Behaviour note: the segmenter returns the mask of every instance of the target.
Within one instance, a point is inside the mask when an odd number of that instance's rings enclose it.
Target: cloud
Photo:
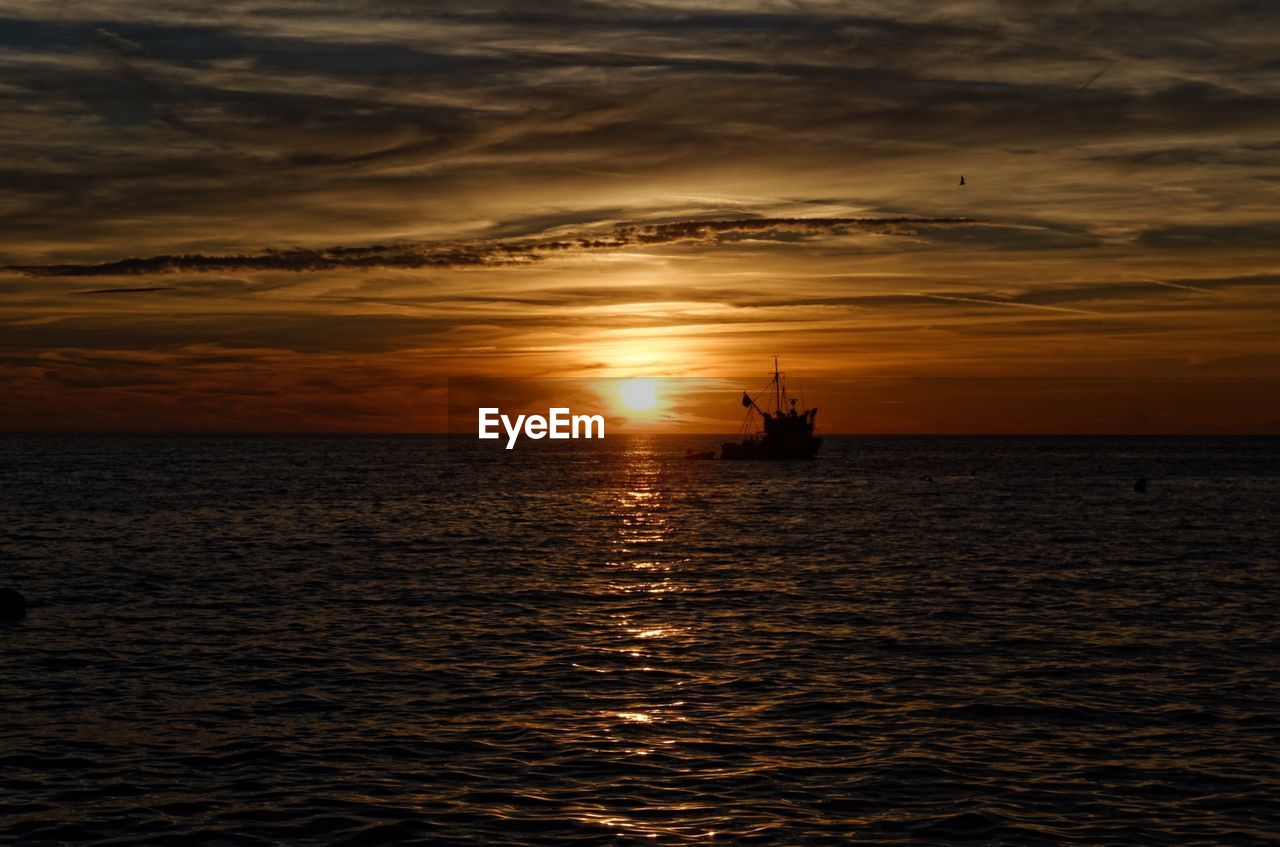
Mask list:
[[[767,349],[826,372],[1180,372],[1216,361],[1222,374],[1275,372],[1275,268],[1280,266],[1275,124],[1280,87],[1275,54],[1280,5],[1249,0],[1136,0],[1123,6],[1054,0],[1031,4],[973,0],[748,3],[726,0],[514,4],[500,0],[326,0],[287,7],[265,0],[170,5],[134,0],[10,0],[0,32],[0,230],[0,377],[11,418],[79,426],[104,409],[127,428],[142,414],[180,426],[316,426],[306,409],[344,426],[416,428],[405,387],[440,372],[734,367]],[[337,395],[361,398],[350,414],[324,416]]]
[[[142,58],[148,55],[146,49],[136,42],[120,36],[104,28],[97,28],[90,39],[90,44],[112,54],[125,57]]]
[[[1175,143],[1206,161],[1225,158],[1259,179],[1269,171],[1267,152],[1246,152],[1272,138],[1277,92],[1265,35],[1277,29],[1277,11],[1263,3],[1138,3],[1116,10],[1055,1],[1028,7],[992,2],[743,5],[731,2],[555,3],[528,10],[508,4],[315,3],[283,13],[275,5],[245,0],[220,11],[115,0],[108,4],[11,2],[0,44],[0,104],[7,112],[0,177],[12,191],[0,208],[7,263],[77,262],[123,248],[134,255],[245,252],[267,231],[280,244],[365,244],[383,232],[405,240],[473,238],[494,221],[584,217],[589,208],[611,204],[621,219],[708,211],[671,209],[676,192],[731,193],[779,204],[837,195],[853,214],[992,217],[1142,226],[1154,216],[1192,218],[1221,207],[1233,188],[1166,169],[1135,192],[1117,184],[1116,172],[1132,162],[1177,160],[1158,151]],[[1187,189],[1172,208],[1158,190],[1169,180]],[[961,171],[969,173],[973,192],[942,191]]]
[[[1280,243],[1280,221],[1265,224],[1253,225],[1206,224],[1156,227],[1148,230],[1141,235],[1142,243],[1148,246],[1165,249],[1210,248],[1243,248],[1252,247],[1273,248]]]
[[[507,241],[440,244],[416,243],[263,251],[258,253],[232,255],[174,254],[116,260],[93,264],[66,264],[11,266],[4,270],[40,277],[140,276],[177,272],[310,271],[486,267],[517,265],[539,261],[551,255],[675,244],[711,244],[740,239],[784,240],[797,237],[846,235],[855,233],[912,234],[928,229],[978,225],[967,218],[892,218],[772,218],[684,221],[620,226],[602,233]],[[167,290],[163,288],[117,288],[80,292],[96,294]]]
[[[79,291],[75,293],[85,295],[99,295],[141,293],[173,291],[177,289],[171,286],[150,286],[146,287],[129,287],[98,289]]]

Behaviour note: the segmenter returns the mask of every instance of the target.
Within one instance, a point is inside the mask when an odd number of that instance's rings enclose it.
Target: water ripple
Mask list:
[[[65,438],[0,439],[0,563],[34,604],[26,622],[0,625],[0,840],[13,843],[569,844],[1269,844],[1280,834],[1280,668],[1276,626],[1280,442],[1263,439],[832,439],[818,462],[774,465],[682,461],[688,441],[621,439],[578,449],[479,454],[429,438]],[[1153,479],[1147,495],[1131,491],[1138,476]]]

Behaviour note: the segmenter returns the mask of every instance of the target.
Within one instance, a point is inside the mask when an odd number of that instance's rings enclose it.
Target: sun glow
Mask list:
[[[619,385],[618,396],[623,406],[634,412],[646,412],[651,411],[657,407],[659,400],[659,388],[657,380],[645,378],[626,379]]]

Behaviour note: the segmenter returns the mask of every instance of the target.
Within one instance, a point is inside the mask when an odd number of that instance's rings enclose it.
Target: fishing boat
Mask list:
[[[757,397],[772,391],[774,412],[767,411],[747,392],[743,391],[742,404],[747,410],[739,441],[722,443],[720,459],[763,460],[810,459],[815,457],[822,443],[822,438],[814,435],[817,408],[797,408],[797,399],[788,398],[784,379],[775,356],[775,368],[770,386],[758,393]]]

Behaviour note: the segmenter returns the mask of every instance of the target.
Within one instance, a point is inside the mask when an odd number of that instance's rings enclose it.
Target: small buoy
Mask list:
[[[1148,478],[1140,478],[1134,483],[1133,490],[1138,493],[1145,493],[1147,489]]]
[[[23,595],[13,588],[5,587],[0,590],[0,621],[15,621],[23,619],[26,614],[27,604]]]

